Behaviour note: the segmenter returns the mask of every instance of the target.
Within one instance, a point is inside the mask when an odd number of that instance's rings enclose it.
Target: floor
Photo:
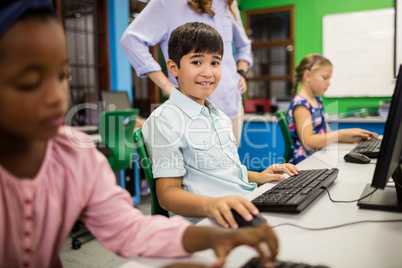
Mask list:
[[[73,239],[69,238],[64,245],[62,251],[60,252],[60,256],[64,268],[115,268],[125,263],[129,260],[118,256],[114,253],[105,249],[95,238],[83,244],[80,249],[74,251],[71,247],[72,240]],[[134,206],[141,210],[144,214],[149,215],[151,214],[151,199],[150,194],[146,196],[141,196],[141,202]],[[87,239],[91,239],[91,236],[87,236],[79,239],[83,241]]]

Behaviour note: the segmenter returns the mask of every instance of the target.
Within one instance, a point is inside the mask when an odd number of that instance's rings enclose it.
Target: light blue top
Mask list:
[[[200,105],[181,93],[178,89],[173,88],[169,99],[154,111],[143,125],[142,130],[144,140],[152,165],[153,178],[170,177],[182,177],[182,189],[198,195],[220,197],[234,194],[243,196],[256,189],[257,183],[248,183],[247,169],[240,161],[230,119],[213,104],[206,99],[206,107]]]
[[[151,0],[147,5],[129,26],[126,30],[121,40],[121,45],[124,51],[139,77],[145,77],[148,72],[160,71],[161,67],[153,58],[149,51],[149,47],[159,43],[165,59],[168,59],[168,41],[172,31],[179,26],[188,22],[198,21],[208,24],[215,28],[222,36],[224,43],[224,53],[222,61],[222,78],[218,87],[215,91],[209,98],[214,104],[232,119],[238,111],[241,103],[241,90],[237,87],[239,80],[239,76],[237,73],[237,61],[242,60],[247,61],[251,67],[252,63],[251,43],[246,34],[240,18],[236,1],[232,4],[236,11],[237,20],[235,20],[227,5],[227,0],[213,0],[212,4],[212,8],[215,13],[214,18],[207,14],[199,14],[192,10],[187,4],[187,0]],[[169,74],[169,78],[172,83],[177,85],[176,79]],[[233,54],[233,48],[235,51],[235,57]]]

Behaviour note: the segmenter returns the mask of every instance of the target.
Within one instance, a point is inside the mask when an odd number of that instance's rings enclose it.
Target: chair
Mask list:
[[[145,145],[143,141],[142,134],[142,129],[139,129],[134,132],[133,138],[134,136],[134,142],[136,146],[140,161],[139,160],[140,165],[143,169],[148,183],[151,195],[151,214],[154,215],[158,214],[163,216],[169,217],[168,212],[161,207],[158,201],[157,194],[156,196],[155,180],[154,180],[149,160]]]
[[[287,122],[286,117],[287,111],[285,110],[280,110],[275,113],[281,130],[285,145],[285,147],[282,164],[283,163],[287,163],[289,160],[291,156],[292,152],[292,141],[291,136]]]
[[[110,150],[111,154],[107,156],[108,161],[113,171],[120,171],[120,185],[122,188],[126,188],[125,181],[125,175],[124,170],[133,167],[134,173],[134,191],[135,197],[132,204],[136,204],[140,202],[140,184],[139,171],[133,163],[135,163],[137,155],[134,147],[133,136],[135,124],[139,111],[138,109],[126,109],[124,110],[107,111],[102,113],[99,120],[99,133],[103,141]]]
[[[124,110],[107,111],[102,113],[99,120],[99,133],[103,141],[111,151],[111,155],[107,156],[109,163],[114,171],[125,169],[131,167],[132,161],[133,160],[132,155],[134,152],[132,132],[134,133],[135,122],[139,112],[138,109],[128,109]]]

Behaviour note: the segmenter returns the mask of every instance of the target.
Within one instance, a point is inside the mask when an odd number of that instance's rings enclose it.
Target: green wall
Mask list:
[[[361,11],[394,7],[394,0],[238,0],[239,8],[244,16],[244,11],[292,5],[295,7],[295,67],[304,56],[310,53],[322,53],[322,19],[324,15],[338,13]],[[342,113],[360,107],[378,107],[379,101],[389,101],[391,97],[375,97],[365,98],[322,98],[326,106],[331,103],[337,103],[328,107],[338,107],[338,112]],[[327,113],[332,113],[337,111],[327,109]]]

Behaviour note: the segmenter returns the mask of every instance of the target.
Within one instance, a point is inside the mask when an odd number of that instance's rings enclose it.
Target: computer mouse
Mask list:
[[[347,162],[361,164],[366,164],[370,163],[371,159],[367,156],[363,154],[354,152],[349,152],[344,156],[344,160]]]
[[[283,261],[277,260],[274,266],[270,266],[268,267],[277,268],[329,268],[328,266],[322,265],[311,265],[306,263],[302,263],[290,261]],[[253,257],[240,268],[265,268],[266,266],[262,263],[260,259],[256,257]]]
[[[239,227],[239,228],[244,227],[253,226],[255,227],[260,225],[264,223],[266,223],[266,219],[260,214],[256,215],[251,214],[253,215],[253,219],[250,221],[246,221],[236,210],[232,209],[231,210],[233,216],[237,223]]]
[[[266,267],[264,265],[259,258],[255,257],[253,257],[242,266],[240,267],[243,268],[262,268]]]

